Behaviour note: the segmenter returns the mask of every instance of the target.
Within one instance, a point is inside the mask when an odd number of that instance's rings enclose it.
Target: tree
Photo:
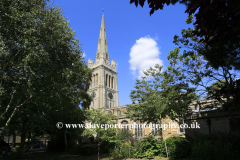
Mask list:
[[[217,94],[217,92],[223,88],[225,83],[226,83],[224,79],[223,81],[217,81],[211,84],[211,86],[210,86],[206,97],[204,98],[207,99],[214,97],[213,96]]]
[[[240,102],[238,97],[240,96],[240,81],[237,76],[239,71],[234,69],[234,68],[222,65],[216,69],[211,64],[201,53],[207,49],[205,47],[206,43],[198,41],[198,37],[191,33],[196,30],[196,28],[192,29],[190,28],[186,30],[184,28],[182,31],[182,37],[176,36],[174,38],[174,42],[178,47],[171,51],[167,57],[170,61],[171,67],[173,68],[174,72],[178,72],[182,74],[182,78],[181,81],[187,82],[196,87],[197,88],[196,92],[202,97],[208,96],[208,99],[216,100],[214,104],[207,107],[212,108],[221,105],[223,109],[229,113],[237,128],[237,124],[233,115],[234,112],[239,111],[240,106]],[[186,23],[192,23],[192,18],[194,17],[190,16]],[[182,55],[180,54],[180,50],[184,48]],[[239,133],[240,135],[240,128]]]
[[[132,90],[130,96],[134,105],[129,105],[126,114],[128,118],[135,121],[140,120],[141,122],[154,123],[161,122],[162,118],[168,116],[172,119],[182,119],[182,115],[188,113],[188,108],[190,103],[194,100],[198,98],[194,92],[194,88],[189,87],[187,83],[182,82],[178,84],[180,73],[175,72],[170,66],[167,71],[162,71],[162,66],[156,65],[155,68],[151,68],[144,72],[145,76],[141,80],[137,80],[135,88],[137,90]],[[136,100],[139,103],[134,104]]]
[[[175,4],[178,2],[185,5],[186,9],[185,13],[191,14],[195,14],[195,21],[194,25],[196,28],[192,34],[199,38],[199,42],[205,42],[205,49],[201,54],[210,62],[212,66],[216,69],[223,66],[228,67],[233,67],[238,70],[240,70],[240,55],[239,51],[240,41],[240,31],[239,27],[240,21],[240,16],[239,12],[240,8],[240,2],[237,0],[189,0],[148,0],[149,8],[151,8],[150,15],[154,13],[156,10],[163,9],[164,5]],[[130,3],[135,3],[136,7],[138,4],[143,7],[146,0],[130,0]]]
[[[88,69],[82,55],[81,45],[78,39],[75,39],[75,33],[69,26],[69,21],[65,20],[60,9],[52,6],[45,0],[15,0],[11,1],[5,0],[0,2],[0,27],[0,94],[1,100],[0,102],[1,120],[0,124],[6,129],[14,117],[22,124],[21,135],[22,140],[18,157],[22,157],[22,151],[25,141],[27,125],[35,123],[39,124],[44,131],[48,129],[40,123],[46,118],[48,113],[53,113],[59,110],[66,110],[67,107],[71,112],[80,104],[84,107],[88,107],[91,100],[90,96],[87,92],[90,83],[92,70]],[[62,102],[67,99],[67,104]],[[70,106],[63,106],[66,104]],[[0,133],[1,135],[3,130]]]
[[[85,110],[85,115],[87,119],[88,122],[91,122],[92,126],[93,124],[92,128],[87,128],[84,132],[85,136],[86,134],[93,135],[97,135],[98,145],[98,160],[100,160],[99,152],[100,148],[100,144],[104,141],[108,141],[110,142],[116,140],[116,131],[117,131],[115,127],[107,128],[106,124],[110,126],[112,125],[115,126],[115,121],[113,120],[117,118],[117,117],[111,113],[109,114],[108,114],[103,111],[104,107],[99,110],[92,109],[90,110]],[[104,125],[106,126],[101,126]]]
[[[237,71],[230,67],[222,66],[217,69],[214,68],[209,61],[207,61],[205,57],[201,54],[205,49],[205,42],[199,42],[197,37],[192,34],[196,29],[189,28],[188,30],[182,29],[182,38],[176,35],[174,38],[174,42],[178,47],[171,51],[167,57],[170,62],[172,68],[177,72],[182,73],[182,81],[191,83],[192,85],[196,86],[198,94],[202,97],[206,96],[207,94],[211,94],[212,96],[208,98],[217,99],[221,103],[226,110],[232,107],[231,105],[225,105],[225,103],[233,102],[239,102],[237,96],[239,92],[238,88],[239,88],[237,77]],[[212,83],[218,83],[225,87],[218,91],[215,90],[215,94],[212,93]],[[191,23],[193,18],[191,15],[186,22]],[[180,49],[184,49],[182,54],[180,54]],[[228,102],[222,99],[223,97],[228,99]],[[237,108],[236,106],[232,108]]]

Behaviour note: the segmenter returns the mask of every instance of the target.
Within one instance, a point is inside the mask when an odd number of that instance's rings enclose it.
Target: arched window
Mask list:
[[[108,83],[108,81],[107,83],[108,79],[108,75],[106,73],[106,87]]]
[[[142,125],[140,122],[141,121],[138,121],[135,126],[135,135],[136,139],[138,137],[143,137],[144,133],[143,123]]]
[[[95,74],[93,77],[93,86],[95,86]]]
[[[111,86],[113,89],[113,76],[112,79],[112,86]]]
[[[98,85],[98,74],[96,74],[96,85]]]
[[[123,129],[128,129],[128,122],[125,120],[121,122],[121,124],[123,127]]]
[[[110,88],[111,80],[111,76],[109,76],[109,85],[108,85]]]
[[[91,89],[93,86],[93,74],[92,76],[91,80],[92,78],[91,85]]]
[[[121,115],[121,111],[119,109],[117,112],[117,116],[120,116]]]
[[[110,103],[110,109],[111,107],[111,101]]]

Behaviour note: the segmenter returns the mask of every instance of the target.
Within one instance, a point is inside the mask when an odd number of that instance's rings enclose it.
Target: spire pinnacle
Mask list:
[[[99,37],[97,51],[96,56],[96,60],[97,60],[101,58],[105,59],[105,60],[109,61],[108,49],[107,44],[106,31],[105,27],[104,12],[104,8],[103,11],[102,18],[101,22],[101,25]]]

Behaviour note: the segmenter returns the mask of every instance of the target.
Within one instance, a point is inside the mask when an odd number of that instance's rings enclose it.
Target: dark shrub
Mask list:
[[[180,137],[171,137],[167,139],[165,139],[169,158],[172,159],[180,159],[190,157],[191,153],[191,146],[188,140],[184,138]],[[167,156],[166,152],[165,143],[163,140],[162,142],[161,149],[161,153],[160,155],[165,157]]]
[[[109,153],[111,149],[113,149],[116,145],[116,143],[115,142],[103,141],[100,146],[100,153],[103,154]]]
[[[47,151],[57,151],[61,152],[65,151],[65,147],[64,138],[62,135],[62,137],[56,138],[54,137],[50,139],[52,140],[48,142]]]
[[[240,139],[238,135],[226,132],[225,132],[220,131],[213,134],[203,135],[199,135],[194,138],[192,145],[192,156],[193,158],[197,158],[199,160],[211,159],[212,160],[222,160],[229,159],[233,160],[236,159],[240,159],[240,157],[239,153],[240,147],[239,142],[240,144]]]

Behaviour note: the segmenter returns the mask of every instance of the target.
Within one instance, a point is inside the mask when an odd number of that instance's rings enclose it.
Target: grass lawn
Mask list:
[[[63,153],[49,153],[45,152],[43,153],[36,153],[24,154],[22,159],[20,160],[97,160],[97,156],[85,156],[87,157],[76,155],[71,155]],[[14,154],[9,158],[4,158],[7,160],[15,160],[16,158],[16,153]]]
[[[65,153],[50,153],[45,152],[41,153],[36,153],[24,154],[22,159],[20,160],[96,160],[98,159],[97,156],[86,156],[72,155]],[[16,158],[16,153],[11,156],[13,157],[8,158],[4,158],[7,160],[15,160]],[[152,159],[149,160],[167,160],[166,158],[162,158],[160,159],[156,157]],[[147,158],[139,159],[134,159],[130,158],[126,160],[148,160]],[[104,158],[101,160],[109,160]],[[191,160],[189,159],[181,159],[184,160]]]
[[[32,153],[24,154],[22,159],[20,160],[96,160],[98,159],[97,156],[86,156],[72,155],[65,153],[49,152],[51,153],[45,152],[41,152],[43,153]],[[16,158],[16,153],[12,153],[14,154],[9,158],[4,158],[7,160],[15,160]],[[141,160],[139,159],[126,159],[129,160]],[[165,159],[159,159],[162,160],[167,160]],[[107,160],[105,159],[103,158],[103,160]],[[152,159],[150,160],[154,160],[156,159]],[[144,160],[144,159],[145,158],[141,159]]]
[[[31,152],[23,154],[23,158],[20,160],[96,160],[98,159],[96,155],[94,156],[89,156],[71,155],[66,153],[54,152],[50,152],[32,153]],[[16,158],[17,153],[13,153],[13,155],[9,158],[4,158],[7,160],[15,160]],[[155,157],[149,160],[168,160],[166,158],[162,158],[160,159],[159,157]],[[147,158],[140,159],[136,159],[130,158],[126,160],[148,160]],[[110,160],[108,159],[104,159],[104,158],[101,160]],[[190,160],[188,159],[183,159],[186,160]],[[0,159],[2,159],[1,157]]]

